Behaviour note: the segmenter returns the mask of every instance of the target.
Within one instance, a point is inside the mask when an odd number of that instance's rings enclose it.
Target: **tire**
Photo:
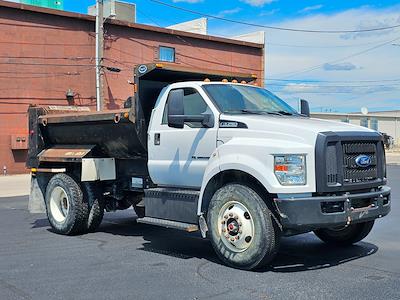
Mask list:
[[[334,229],[333,228],[329,229],[319,229],[314,231],[315,235],[320,239],[325,242],[330,244],[334,244],[340,246],[346,246],[351,245],[360,241],[368,235],[372,229],[374,224],[374,220],[366,222],[363,223],[353,224],[342,228]]]
[[[87,232],[93,232],[97,230],[101,223],[104,215],[104,211],[105,207],[104,202],[99,189],[97,185],[93,183],[89,182],[83,182],[82,185],[84,194],[85,202],[87,202],[89,207],[89,211],[86,229]]]
[[[259,268],[264,266],[272,260],[278,251],[280,238],[280,231],[273,219],[272,213],[264,201],[254,190],[247,186],[239,184],[227,184],[216,191],[212,198],[208,209],[207,220],[209,231],[209,236],[213,247],[218,256],[223,262],[231,267],[248,270]]]
[[[88,213],[88,203],[84,201],[83,193],[79,185],[73,178],[66,174],[61,173],[53,176],[50,180],[47,186],[45,200],[48,219],[54,231],[57,233],[65,235],[72,235],[86,232],[87,227]]]

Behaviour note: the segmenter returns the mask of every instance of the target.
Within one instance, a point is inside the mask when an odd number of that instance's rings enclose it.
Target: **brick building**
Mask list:
[[[96,103],[95,78],[95,18],[92,16],[19,4],[0,0],[0,168],[6,167],[8,174],[26,172],[25,165],[26,152],[24,142],[28,133],[27,116],[26,112],[29,104],[46,105],[68,105],[66,97],[67,90],[74,95],[74,104],[94,108]],[[262,79],[264,60],[264,45],[217,37],[197,34],[115,20],[108,20],[105,25],[105,44],[103,65],[122,69],[118,74],[105,70],[103,91],[104,97],[104,109],[115,109],[120,107],[129,95],[133,95],[132,86],[126,82],[132,78],[133,67],[138,64],[156,62],[163,58],[168,60],[173,59],[174,63],[197,68],[234,72],[251,73]]]

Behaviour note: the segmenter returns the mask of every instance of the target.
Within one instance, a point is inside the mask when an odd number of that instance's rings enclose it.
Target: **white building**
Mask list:
[[[327,113],[317,112],[311,113],[312,117],[317,118],[336,121],[340,121],[362,126],[370,128],[377,131],[386,133],[394,138],[395,145],[400,146],[400,110],[395,110],[393,111],[387,111],[373,112],[365,114],[357,113]]]

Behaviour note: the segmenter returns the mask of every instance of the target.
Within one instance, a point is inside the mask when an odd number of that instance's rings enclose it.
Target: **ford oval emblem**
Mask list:
[[[140,65],[138,68],[139,73],[143,74],[147,72],[148,69],[146,65]]]
[[[357,166],[365,168],[371,165],[371,157],[367,155],[360,155],[355,158],[355,162],[357,165]]]

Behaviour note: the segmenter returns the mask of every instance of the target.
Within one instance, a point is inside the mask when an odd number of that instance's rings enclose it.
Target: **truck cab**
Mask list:
[[[96,229],[101,222],[104,211],[135,207],[140,222],[190,231],[200,231],[203,237],[209,238],[217,254],[223,262],[233,267],[244,269],[260,268],[270,262],[278,251],[280,237],[313,231],[324,242],[348,246],[365,238],[372,228],[375,219],[385,216],[390,212],[390,188],[386,186],[386,163],[382,137],[379,133],[359,126],[310,118],[307,104],[303,103],[303,110],[298,112],[272,93],[253,84],[254,76],[241,74],[222,74],[217,72],[185,70],[161,65],[140,65],[135,70],[135,96],[127,101],[125,110],[99,113],[52,114],[34,107],[30,110],[31,138],[28,165],[34,169],[33,175],[42,193],[50,223],[57,232],[63,234],[82,233]],[[86,134],[76,129],[85,129]],[[71,158],[71,153],[79,153]]]

